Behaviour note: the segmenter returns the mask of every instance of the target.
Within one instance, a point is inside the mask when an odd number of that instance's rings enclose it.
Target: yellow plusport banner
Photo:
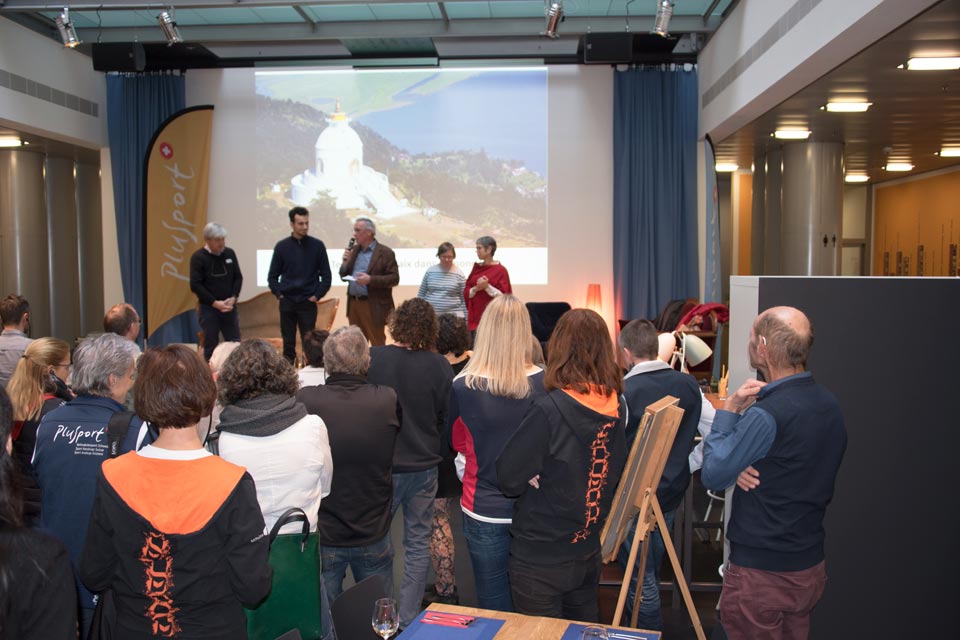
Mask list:
[[[189,266],[191,254],[203,245],[202,231],[207,221],[207,206],[213,106],[201,106],[180,111],[165,122],[155,134],[146,158],[144,210],[145,277],[147,338],[167,321],[181,313],[195,308],[197,301],[189,286]]]

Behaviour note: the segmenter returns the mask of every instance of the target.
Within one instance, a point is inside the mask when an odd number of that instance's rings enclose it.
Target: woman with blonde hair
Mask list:
[[[465,457],[461,507],[464,515],[463,528],[474,570],[479,608],[508,611],[513,609],[507,567],[511,541],[510,532],[514,500],[501,492],[496,476],[496,461],[500,451],[516,430],[535,398],[543,393],[543,371],[531,363],[530,318],[525,306],[518,298],[508,294],[496,297],[486,309],[479,323],[473,355],[464,371],[454,380],[451,396],[448,428],[453,448]]]
[[[31,461],[36,441],[37,428],[44,415],[74,398],[65,382],[71,368],[71,357],[69,343],[49,336],[32,341],[18,362],[7,388],[13,407],[13,458],[22,477],[24,518],[28,525],[35,523],[40,513],[40,492]]]

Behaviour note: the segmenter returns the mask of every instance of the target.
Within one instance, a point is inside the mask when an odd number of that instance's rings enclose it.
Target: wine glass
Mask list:
[[[373,630],[385,640],[397,632],[399,625],[399,615],[396,600],[391,598],[384,598],[376,600],[372,617],[372,624]]]
[[[581,640],[608,640],[607,630],[601,626],[586,626],[582,632],[581,636]]]

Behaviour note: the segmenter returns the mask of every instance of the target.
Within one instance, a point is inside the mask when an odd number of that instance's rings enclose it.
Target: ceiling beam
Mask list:
[[[247,8],[281,6],[291,6],[291,0],[175,0],[176,9],[229,8]],[[104,10],[140,10],[155,9],[162,4],[173,0],[164,0],[149,2],[134,0],[101,0],[90,2],[69,2],[69,9],[76,11],[96,10],[98,7]],[[62,11],[64,3],[39,2],[35,0],[0,0],[0,11],[26,11],[30,12],[45,11]],[[371,4],[411,4],[410,0],[314,0],[297,3],[304,6]],[[447,3],[472,2],[477,0],[442,0]]]
[[[292,7],[301,17],[305,22],[311,26],[312,30],[316,31],[316,21],[312,19],[300,5],[292,5]]]
[[[327,39],[416,37],[455,37],[538,36],[543,26],[542,18],[522,19],[485,19],[455,20],[445,24],[442,20],[417,20],[326,22],[309,25],[304,23],[228,25],[180,25],[180,31],[187,42],[258,42]],[[140,41],[163,42],[160,30],[128,27],[78,28],[79,37],[85,41],[95,41],[99,31],[102,42],[131,42],[137,36]],[[567,18],[559,32],[564,36],[578,36],[586,33],[623,32],[624,18]],[[709,19],[705,25],[700,16],[684,16],[671,20],[671,31],[675,34],[690,32],[712,32],[719,23],[719,18]]]

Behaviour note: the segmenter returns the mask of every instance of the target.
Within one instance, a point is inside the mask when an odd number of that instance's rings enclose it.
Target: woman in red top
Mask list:
[[[489,236],[484,236],[477,239],[476,244],[477,256],[481,262],[475,263],[466,282],[464,296],[466,304],[468,328],[471,332],[475,332],[479,324],[482,314],[493,298],[502,294],[511,294],[512,290],[508,273],[505,267],[493,259],[497,246],[496,240]]]

